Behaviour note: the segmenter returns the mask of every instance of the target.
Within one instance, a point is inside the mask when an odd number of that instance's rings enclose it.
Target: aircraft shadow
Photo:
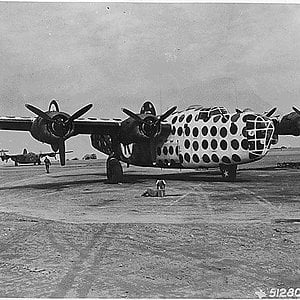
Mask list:
[[[53,175],[50,177],[57,178],[64,178],[71,177],[86,176],[104,176],[106,179],[106,173],[85,173],[81,174],[70,174],[64,175],[66,174],[62,175]]]
[[[282,171],[295,170],[299,170],[299,168],[295,167],[280,167],[274,166],[270,166],[268,167],[264,167],[248,168],[238,170],[240,171],[262,171],[277,172]]]
[[[217,171],[213,171],[215,172],[191,172],[163,174],[136,174],[125,173],[123,183],[129,183],[133,184],[136,183],[140,183],[146,180],[153,180],[162,179],[170,181],[177,181],[200,182],[227,182],[221,177],[221,173]],[[237,178],[235,182],[245,182],[248,181],[242,178],[241,178]]]
[[[10,187],[1,187],[0,190],[7,190],[28,189],[35,189],[46,190],[48,189],[58,191],[62,191],[63,189],[70,188],[70,186],[82,185],[85,186],[89,184],[98,183],[103,183],[107,180],[103,179],[102,180],[96,179],[92,179],[94,180],[79,180],[69,181],[50,183],[31,184],[19,186],[18,185]]]
[[[183,172],[179,173],[159,174],[152,174],[138,173],[134,171],[129,170],[124,172],[124,178],[122,183],[131,183],[129,184],[141,183],[147,180],[152,180],[163,179],[172,181],[187,181],[220,182],[226,182],[221,176],[220,171],[205,171],[207,172],[199,171]],[[105,177],[105,179],[100,179],[96,182],[102,182],[108,184],[106,177],[106,173],[104,172],[102,173],[89,173],[80,175],[76,174],[64,175],[56,175],[51,177],[58,178],[62,178],[84,176],[98,176]],[[236,182],[246,182],[247,180],[238,177],[238,173]]]
[[[142,183],[146,181],[151,180],[155,181],[159,179],[163,179],[167,181],[197,182],[226,182],[221,176],[220,171],[213,171],[209,172],[184,172],[180,173],[158,174],[150,174],[128,173],[124,173],[124,179],[122,183],[127,184],[135,184]],[[22,185],[17,185],[9,187],[0,187],[0,191],[9,190],[29,189],[48,190],[61,191],[72,186],[82,186],[86,187],[90,184],[109,184],[106,178],[106,175],[105,173],[92,173],[88,174],[77,175],[73,174],[67,175],[63,175],[51,176],[57,178],[65,178],[83,176],[100,176],[105,178],[93,179],[82,179],[67,181],[45,183]],[[243,178],[239,178],[237,173],[237,178],[235,182],[247,182],[250,181]]]

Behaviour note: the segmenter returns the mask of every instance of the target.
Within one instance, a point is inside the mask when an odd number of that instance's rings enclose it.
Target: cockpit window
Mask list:
[[[199,113],[197,119],[207,119],[211,117],[211,116],[220,115],[227,115],[230,113],[223,107],[213,107],[211,108],[202,108]]]

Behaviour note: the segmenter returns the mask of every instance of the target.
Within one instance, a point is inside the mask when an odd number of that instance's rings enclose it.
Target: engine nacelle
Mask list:
[[[73,135],[74,131],[72,124],[68,126],[63,126],[63,122],[69,118],[68,114],[61,112],[56,112],[52,111],[47,113],[52,119],[57,122],[50,122],[40,117],[36,118],[33,123],[30,132],[33,137],[38,141],[52,145],[57,145],[60,139],[62,138],[65,140]]]
[[[120,139],[122,143],[126,144],[135,143],[145,142],[149,141],[149,139],[156,137],[161,134],[161,126],[160,122],[154,125],[157,119],[155,116],[150,116],[150,115],[145,117],[145,120],[147,120],[147,124],[145,123],[139,124],[138,122],[131,118],[129,118],[123,121],[121,125]]]
[[[280,122],[279,121],[276,127],[276,133],[279,135],[290,135],[299,136],[300,134],[300,116],[299,114],[295,112],[292,112],[288,114],[283,116]]]

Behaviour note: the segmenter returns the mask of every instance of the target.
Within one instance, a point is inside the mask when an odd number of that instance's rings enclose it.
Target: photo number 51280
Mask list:
[[[272,298],[300,298],[300,288],[271,288],[268,296]]]

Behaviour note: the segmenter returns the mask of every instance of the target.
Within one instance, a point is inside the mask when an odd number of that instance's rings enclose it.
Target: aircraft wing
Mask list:
[[[44,153],[40,153],[38,154],[40,158],[42,158],[46,156],[52,157],[56,157],[56,155],[59,155],[59,152],[46,152]],[[74,150],[69,150],[64,152],[67,154],[68,153],[72,153],[73,151]]]
[[[25,131],[30,131],[32,124],[35,118],[27,117],[6,116],[1,116],[3,117],[0,117],[0,129],[2,130],[6,130]]]
[[[122,120],[120,119],[110,119],[88,118],[80,118],[73,121],[74,127],[74,133],[77,134],[98,134],[107,133],[118,132],[121,127],[121,124]]]
[[[12,159],[17,158],[22,156],[22,154],[11,154],[13,155],[9,154],[7,155],[6,156],[6,157]]]
[[[117,132],[120,128],[122,119],[111,119],[89,118],[80,118],[73,121],[74,129],[74,135],[81,134],[97,134]],[[28,117],[6,116],[2,116],[0,119],[0,130],[5,130],[26,131],[30,131],[32,124],[35,119],[34,117]]]
[[[9,154],[5,154],[0,156],[2,160],[2,161],[6,160],[6,162],[10,159],[14,160],[15,159],[16,159],[20,156],[22,155],[18,154],[11,154],[13,155]]]
[[[42,153],[38,154],[40,158],[42,158],[46,156],[52,157],[56,157],[54,156],[59,153],[55,152],[49,152],[47,153]]]

